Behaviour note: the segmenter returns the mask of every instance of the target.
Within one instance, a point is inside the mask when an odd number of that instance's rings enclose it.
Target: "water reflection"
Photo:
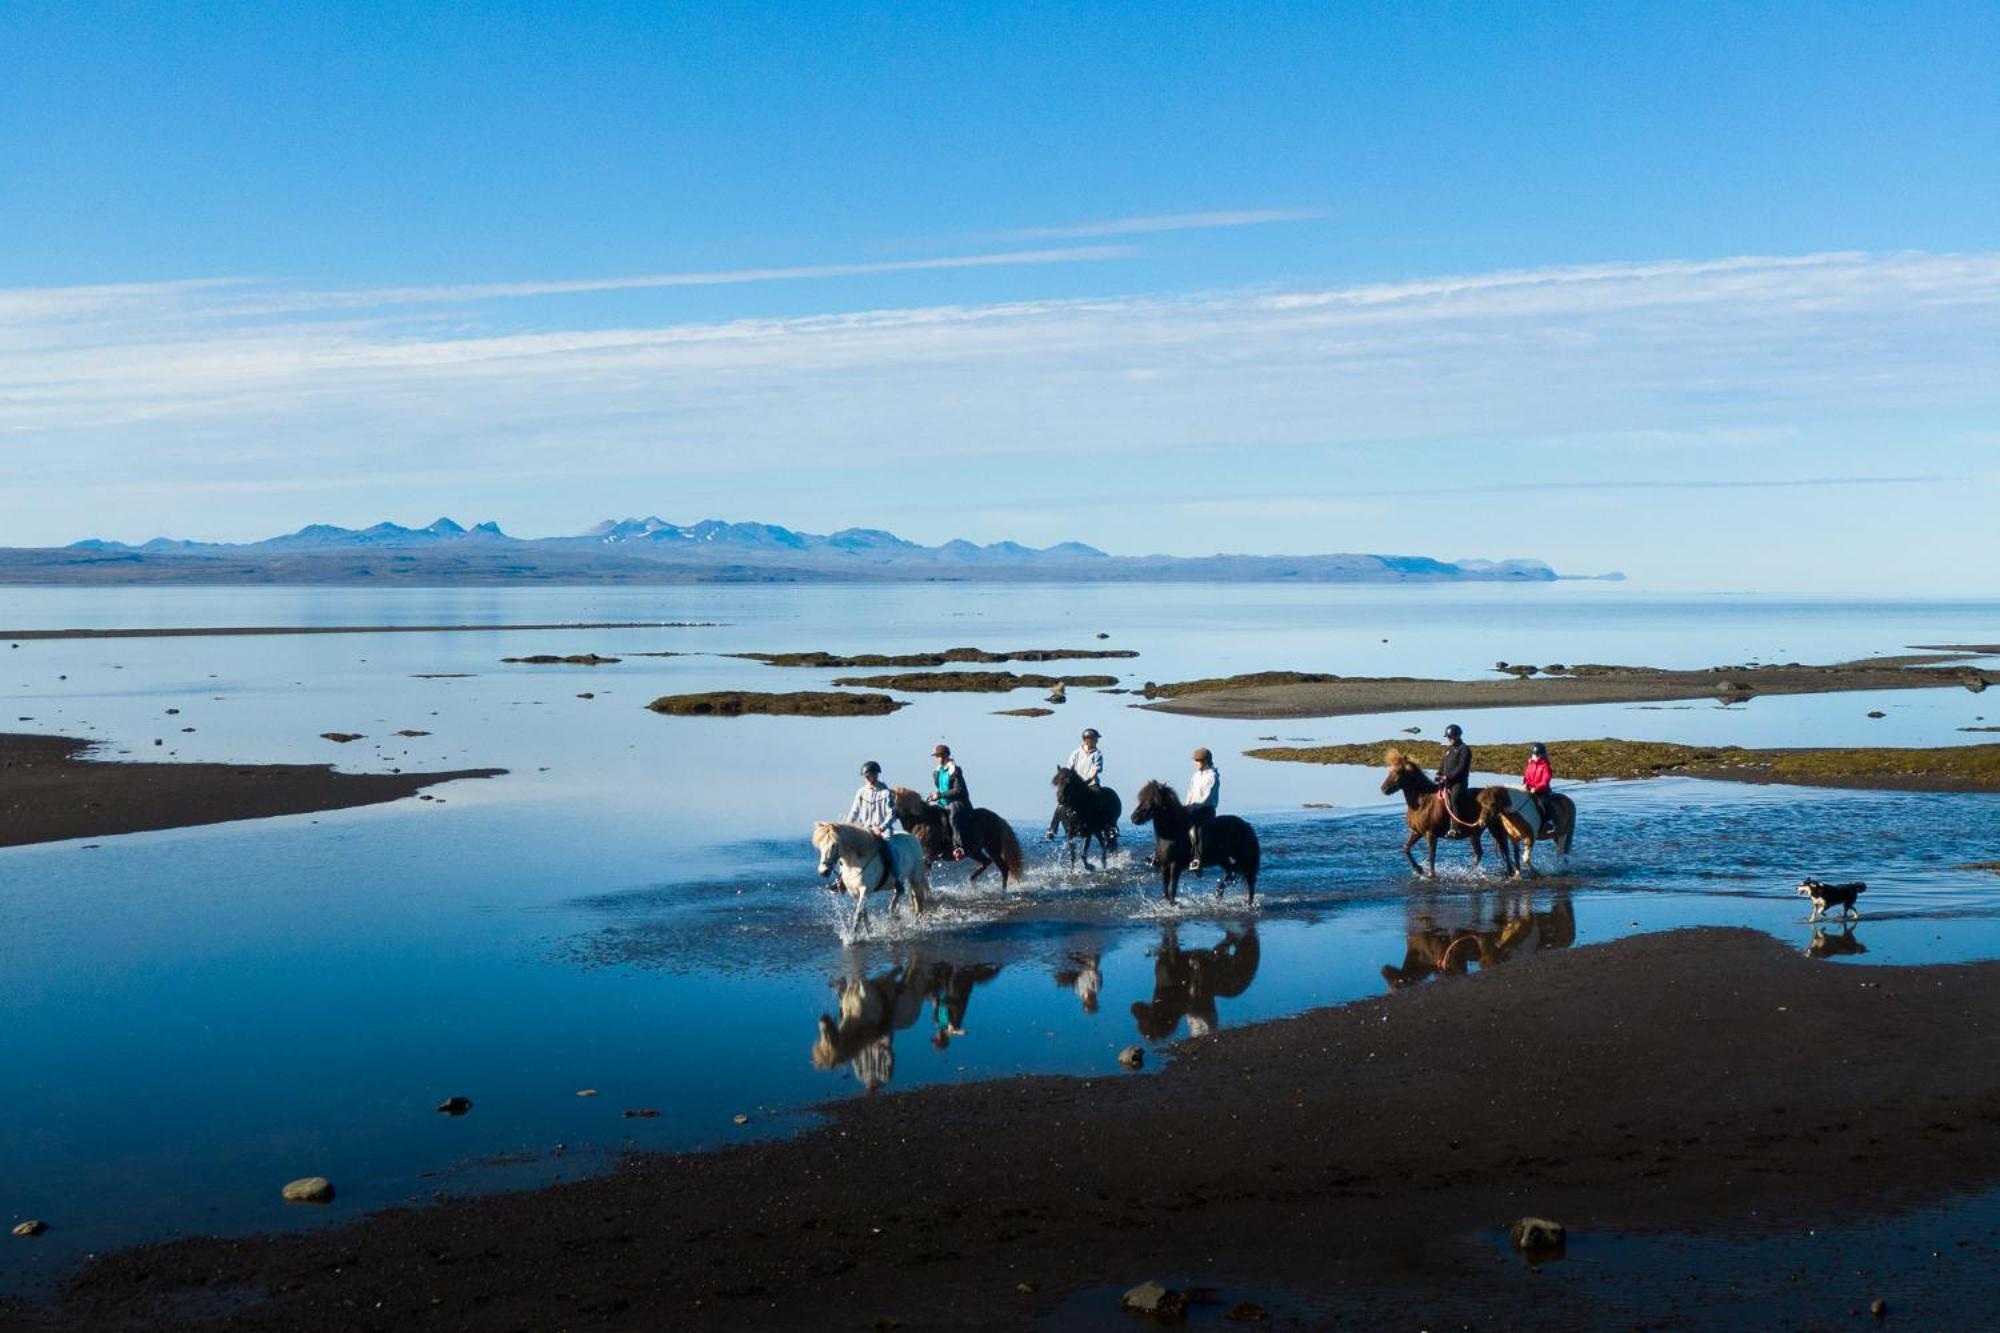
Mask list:
[[[1219,1025],[1216,1000],[1240,997],[1246,992],[1257,974],[1261,952],[1254,923],[1239,930],[1224,929],[1222,940],[1210,948],[1182,949],[1177,922],[1162,926],[1160,947],[1155,954],[1153,999],[1132,1003],[1131,1010],[1141,1036],[1154,1041],[1170,1036],[1185,1017],[1190,1036],[1205,1036]]]
[[[1483,968],[1502,963],[1518,953],[1569,947],[1577,940],[1575,909],[1568,890],[1557,890],[1547,910],[1535,910],[1531,894],[1523,891],[1490,895],[1481,893],[1464,900],[1448,901],[1432,897],[1412,898],[1407,908],[1406,951],[1401,965],[1383,965],[1380,975],[1392,990],[1415,985],[1441,974],[1463,975],[1473,964]]]
[[[1861,955],[1869,952],[1855,935],[1851,923],[1835,933],[1830,934],[1816,924],[1813,928],[1810,941],[1802,952],[1808,957],[1819,958]]]
[[[873,974],[859,973],[834,979],[830,984],[837,997],[838,1015],[821,1013],[811,1057],[814,1068],[828,1071],[847,1066],[865,1089],[872,1092],[890,1083],[895,1071],[894,1033],[914,1027],[929,1003],[932,1021],[931,1045],[945,1050],[953,1037],[966,1035],[966,1016],[973,990],[998,975],[1002,967],[988,963],[931,962],[915,956]]]

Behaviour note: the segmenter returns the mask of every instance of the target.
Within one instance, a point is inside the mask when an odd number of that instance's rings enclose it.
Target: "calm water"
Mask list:
[[[1360,741],[1443,727],[1435,713],[1274,723],[1218,723],[1138,712],[1126,697],[1079,691],[1049,719],[995,717],[1037,696],[923,695],[889,719],[661,719],[641,707],[659,693],[722,687],[808,688],[840,673],[774,669],[711,655],[736,650],[1122,647],[1142,656],[1101,666],[1128,684],[1282,666],[1362,674],[1474,674],[1498,660],[1642,662],[1668,666],[1850,658],[1926,642],[2000,641],[2000,605],[1652,598],[1611,586],[1356,589],[1291,587],[0,591],[0,627],[718,620],[715,628],[23,643],[0,651],[11,728],[92,736],[141,758],[335,762],[348,769],[503,766],[507,777],[439,788],[437,801],[0,852],[0,1220],[48,1219],[41,1242],[0,1247],[0,1283],[29,1287],[86,1252],[153,1236],[313,1224],[444,1190],[527,1184],[598,1170],[621,1149],[701,1146],[796,1130],[827,1097],[1020,1072],[1114,1070],[1116,1050],[1374,993],[1390,983],[1451,984],[1427,960],[1447,945],[1490,964],[1637,931],[1713,922],[1750,924],[1849,964],[1989,957],[2000,951],[2000,876],[1953,867],[2000,857],[2000,799],[1657,782],[1581,787],[1579,844],[1560,873],[1526,890],[1468,871],[1463,847],[1444,849],[1437,886],[1414,884],[1399,862],[1400,806],[1379,796],[1375,771],[1266,764],[1239,757],[1261,738]],[[814,876],[809,823],[844,812],[863,758],[916,785],[939,738],[963,756],[976,800],[1007,815],[1030,848],[1027,884],[1008,896],[943,871],[943,908],[921,928],[879,915],[851,942]],[[1260,826],[1268,870],[1256,914],[1198,881],[1173,910],[1148,892],[1143,829],[1109,870],[1087,875],[1047,860],[1048,774],[1086,723],[1104,731],[1109,783],[1127,796],[1148,776],[1184,782],[1193,744],[1216,749],[1228,807]],[[1963,727],[2000,722],[1986,696],[1942,690],[1678,705],[1465,713],[1469,740],[1621,736],[1767,745],[1967,742]],[[1804,872],[1871,882],[1858,928],[1813,935],[1789,886]],[[503,655],[686,652],[592,668],[503,666]],[[305,1173],[334,1178],[340,1199],[326,1209],[285,1208],[277,1186]],[[431,1109],[452,1094],[476,1103],[459,1119]],[[325,730],[366,734],[345,748],[318,739]]]

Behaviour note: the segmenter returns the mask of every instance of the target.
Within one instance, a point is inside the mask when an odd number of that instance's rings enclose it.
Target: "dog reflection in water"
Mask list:
[[[1406,931],[1406,954],[1401,966],[1383,965],[1380,975],[1392,990],[1414,985],[1441,974],[1462,975],[1475,963],[1483,969],[1504,962],[1519,952],[1568,947],[1577,939],[1574,907],[1567,892],[1557,892],[1547,911],[1534,911],[1529,894],[1502,894],[1488,917],[1482,893],[1465,904],[1450,904],[1460,910],[1451,913],[1444,902],[1434,902],[1422,909],[1412,906],[1412,917]],[[1456,915],[1465,924],[1445,925],[1440,919]]]
[[[1219,1021],[1216,1000],[1241,996],[1254,980],[1260,961],[1260,946],[1254,923],[1239,931],[1225,930],[1223,939],[1212,948],[1183,950],[1178,939],[1178,925],[1171,922],[1162,928],[1161,945],[1155,956],[1154,992],[1150,1002],[1134,1002],[1131,1007],[1140,1036],[1155,1041],[1171,1035],[1185,1017],[1191,1037],[1205,1036],[1214,1030]]]
[[[1844,928],[1837,934],[1829,934],[1818,926],[1814,926],[1810,942],[1802,951],[1806,956],[1818,958],[1859,955],[1868,953],[1867,948],[1856,938],[1851,925]]]
[[[874,975],[853,975],[830,982],[838,1000],[838,1016],[821,1013],[811,1056],[814,1067],[826,1071],[849,1065],[863,1088],[871,1092],[889,1084],[895,1069],[894,1033],[914,1026],[929,1001],[934,1015],[933,1045],[943,1049],[953,1035],[963,1035],[966,1010],[973,987],[997,975],[999,968],[985,964],[926,963],[914,960]]]

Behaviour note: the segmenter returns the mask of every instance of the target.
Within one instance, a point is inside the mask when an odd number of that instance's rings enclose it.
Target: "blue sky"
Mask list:
[[[628,513],[889,527],[916,539],[1083,539],[1118,552],[1357,550],[1546,558],[1567,570],[1625,569],[1650,586],[1990,593],[1994,581],[1965,546],[2000,510],[2000,6],[1978,5],[112,5],[0,3],[0,396],[0,541],[263,535],[309,522],[489,518],[531,536]]]

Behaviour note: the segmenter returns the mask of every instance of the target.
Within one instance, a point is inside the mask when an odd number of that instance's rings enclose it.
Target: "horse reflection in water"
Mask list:
[[[1414,985],[1441,974],[1462,975],[1474,964],[1483,969],[1506,961],[1520,953],[1570,947],[1576,940],[1575,910],[1567,891],[1556,893],[1546,911],[1535,910],[1527,893],[1497,894],[1489,917],[1485,894],[1475,895],[1469,902],[1448,904],[1433,900],[1426,906],[1411,905],[1404,960],[1400,966],[1384,965],[1380,974],[1392,990]],[[1455,915],[1462,924],[1444,924]]]
[[[914,1026],[928,1001],[933,1013],[932,1046],[946,1048],[951,1037],[964,1035],[966,1012],[973,988],[997,975],[1000,967],[984,963],[961,964],[913,959],[872,975],[853,975],[830,982],[838,998],[838,1017],[823,1012],[818,1019],[818,1034],[812,1050],[812,1064],[823,1071],[849,1065],[864,1089],[872,1092],[890,1083],[895,1067],[894,1033]]]
[[[1178,923],[1170,923],[1162,927],[1161,944],[1155,956],[1154,992],[1151,1001],[1134,1002],[1130,1008],[1141,1036],[1152,1041],[1170,1036],[1185,1017],[1191,1037],[1206,1036],[1219,1024],[1216,1000],[1242,996],[1255,978],[1260,960],[1260,945],[1254,923],[1239,931],[1225,929],[1222,940],[1211,948],[1185,950],[1180,946]]]

